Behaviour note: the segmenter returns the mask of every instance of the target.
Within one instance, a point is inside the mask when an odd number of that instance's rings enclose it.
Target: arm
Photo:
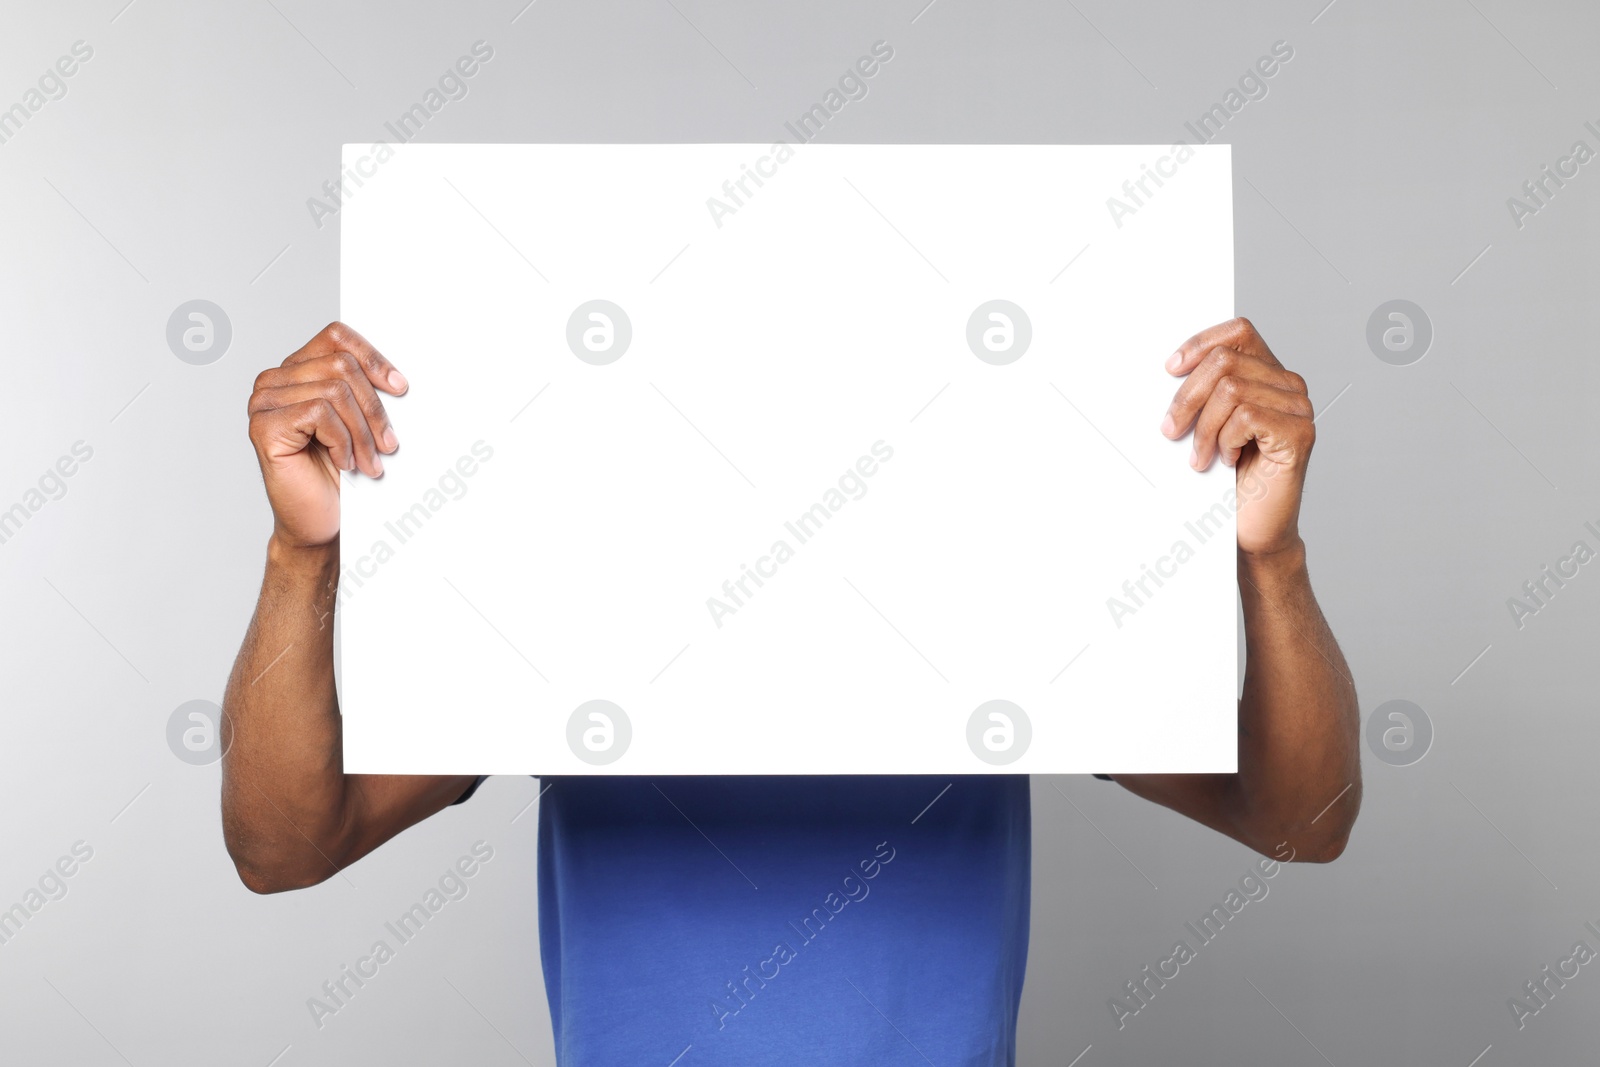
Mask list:
[[[1168,371],[1187,378],[1177,393],[1161,431],[1173,440],[1194,428],[1193,467],[1203,471],[1214,458],[1236,468],[1238,499],[1238,574],[1246,635],[1247,667],[1239,711],[1238,773],[1213,775],[1117,775],[1116,780],[1132,792],[1175,810],[1270,856],[1324,862],[1342,853],[1360,806],[1359,707],[1351,674],[1313,595],[1298,526],[1300,498],[1314,435],[1313,412],[1303,379],[1283,368],[1247,319],[1237,319],[1194,336],[1174,354]]]
[[[333,613],[339,569],[338,516],[339,471],[357,469],[372,477],[382,475],[381,455],[398,447],[376,390],[399,395],[407,388],[403,377],[358,334],[335,322],[278,367],[259,375],[250,402],[250,431],[275,519],[258,606],[231,674],[224,699],[222,812],[225,842],[243,883],[255,892],[272,892],[318,884],[409,826],[457,800],[473,782],[472,776],[345,775],[342,768],[341,729],[333,676]]]

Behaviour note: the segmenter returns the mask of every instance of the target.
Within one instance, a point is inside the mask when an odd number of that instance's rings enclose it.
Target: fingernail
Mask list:
[[[397,393],[404,393],[408,388],[408,380],[397,370],[392,370],[388,377],[389,386]]]
[[[1164,417],[1161,426],[1161,431],[1164,436],[1171,437],[1176,431],[1176,424],[1172,415],[1169,411]]]
[[[374,457],[374,465],[376,472],[376,476],[382,476],[384,468],[380,457]]]
[[[1192,448],[1190,462],[1191,467],[1197,471],[1201,469],[1200,464],[1200,459],[1197,448]]]
[[[1182,354],[1181,350],[1173,353],[1166,362],[1166,369],[1170,372],[1176,372],[1182,362]]]
[[[394,451],[398,446],[398,441],[392,427],[386,427],[383,434],[383,444],[386,451]]]

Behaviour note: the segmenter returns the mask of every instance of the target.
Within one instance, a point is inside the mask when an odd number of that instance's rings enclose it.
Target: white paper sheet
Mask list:
[[[387,401],[402,445],[379,480],[347,475],[342,501],[341,684],[346,770],[373,773],[1016,773],[1233,771],[1236,758],[1236,601],[1232,470],[1191,471],[1188,442],[1167,442],[1156,429],[1177,384],[1162,366],[1179,341],[1232,315],[1231,175],[1228,146],[1193,147],[1181,161],[1164,147],[737,145],[407,145],[378,162],[369,146],[346,146],[345,165],[360,176],[342,210],[342,315],[409,376],[410,393]]]

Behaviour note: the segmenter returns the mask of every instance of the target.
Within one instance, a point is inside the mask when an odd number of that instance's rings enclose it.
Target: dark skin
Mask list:
[[[1168,372],[1184,378],[1162,423],[1161,432],[1172,440],[1193,432],[1192,466],[1201,471],[1216,461],[1235,467],[1241,505],[1238,514],[1238,577],[1246,632],[1247,668],[1239,709],[1239,771],[1229,775],[1116,775],[1122,786],[1276,858],[1326,863],[1342,853],[1359,809],[1362,791],[1359,755],[1360,711],[1351,674],[1313,595],[1297,522],[1306,469],[1315,436],[1314,413],[1303,378],[1284,368],[1248,319],[1235,319],[1195,335],[1175,352]]]
[[[409,388],[397,369],[353,329],[333,322],[282,363],[258,376],[249,403],[250,431],[275,519],[258,605],[231,674],[224,700],[223,820],[226,845],[245,886],[262,893],[306,887],[325,880],[403,830],[451,804],[472,782],[471,776],[356,775],[343,773],[339,710],[335,693],[331,620],[338,578],[339,475],[346,469],[380,477],[383,457],[399,445],[380,398]],[[1327,862],[1342,852],[1360,804],[1359,711],[1349,672],[1313,596],[1298,528],[1299,503],[1315,429],[1303,379],[1284,369],[1248,320],[1236,319],[1197,334],[1176,352],[1167,370],[1183,380],[1161,429],[1171,439],[1193,432],[1196,470],[1218,460],[1237,468],[1240,486],[1238,569],[1249,661],[1239,711],[1239,771],[1230,775],[1117,775],[1124,787],[1278,859]]]

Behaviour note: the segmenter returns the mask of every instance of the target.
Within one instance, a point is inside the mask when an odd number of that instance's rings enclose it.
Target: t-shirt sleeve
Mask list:
[[[459,798],[452,802],[451,806],[457,805],[463,803],[472,797],[477,790],[486,779],[488,775],[481,775],[476,777],[470,786],[463,792]]]

